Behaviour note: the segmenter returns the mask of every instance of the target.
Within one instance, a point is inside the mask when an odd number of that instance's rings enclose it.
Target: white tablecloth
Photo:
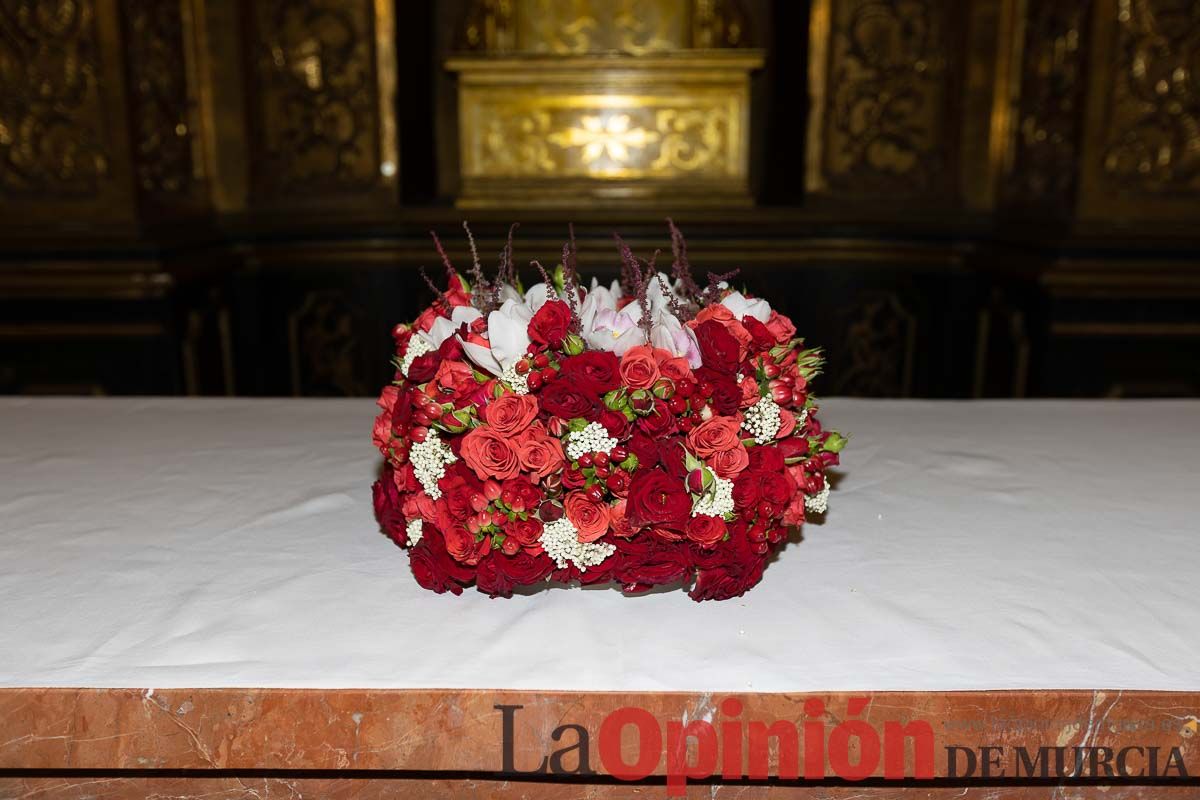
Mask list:
[[[410,577],[406,555],[377,531],[369,494],[377,460],[369,439],[374,407],[370,400],[10,399],[0,401],[0,686],[430,688],[741,691],[1025,689],[1200,689],[1200,445],[1200,403],[826,401],[823,420],[852,435],[827,519],[785,550],[751,594],[729,602],[696,604],[679,591],[627,598],[614,590],[556,589],[503,601],[469,590],[459,597],[426,593]]]

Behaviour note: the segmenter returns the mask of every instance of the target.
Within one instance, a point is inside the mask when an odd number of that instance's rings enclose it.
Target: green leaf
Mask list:
[[[847,438],[836,432],[831,432],[823,445],[823,450],[834,453],[839,453],[848,442]]]

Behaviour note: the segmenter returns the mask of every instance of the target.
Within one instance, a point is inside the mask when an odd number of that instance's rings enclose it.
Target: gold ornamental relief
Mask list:
[[[1117,73],[1109,94],[1109,122],[1102,167],[1109,181],[1123,191],[1145,194],[1174,195],[1190,199],[1200,190],[1200,49],[1200,4],[1175,4],[1165,0],[1117,0]]]
[[[740,175],[739,159],[741,104],[725,94],[712,97],[650,97],[574,96],[526,98],[525,103],[499,98],[467,97],[468,119],[487,120],[486,124],[466,129],[480,132],[467,146],[466,174],[483,177],[535,177],[562,176],[604,179],[668,178],[689,176],[722,178]],[[514,106],[524,106],[518,114],[511,113]]]
[[[653,52],[662,52],[686,46],[688,3],[683,0],[518,0],[515,10],[518,47],[523,51],[561,55],[616,51],[637,55]]]

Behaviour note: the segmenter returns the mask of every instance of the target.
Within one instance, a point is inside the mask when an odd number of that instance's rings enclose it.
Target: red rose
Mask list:
[[[790,458],[801,457],[807,455],[809,451],[809,444],[806,438],[798,436],[781,439],[776,445],[784,458]]]
[[[433,525],[425,524],[422,538],[417,545],[409,549],[410,567],[419,585],[426,589],[439,593],[449,591],[456,595],[461,594],[462,586],[470,583],[474,575],[474,570],[459,563],[449,556],[441,533]]]
[[[577,355],[563,359],[560,364],[561,368],[559,380],[568,379],[580,388],[599,397],[607,392],[620,387],[619,362],[615,354],[605,351],[586,351]]]
[[[728,599],[742,595],[761,580],[765,566],[765,556],[754,553],[743,526],[731,527],[729,540],[710,550],[699,548],[695,551],[695,563],[697,568],[696,581],[688,596],[697,601]]]
[[[636,470],[630,485],[627,501],[627,517],[631,523],[640,526],[664,526],[682,528],[691,512],[692,501],[690,495],[686,492],[682,481],[671,476],[661,468]]]
[[[609,557],[598,565],[590,566],[585,570],[581,570],[569,561],[564,568],[555,569],[551,575],[552,580],[564,584],[577,582],[582,585],[595,585],[609,583],[612,579],[612,570],[617,560],[613,557]],[[612,543],[607,540],[602,540],[606,543]]]
[[[435,385],[448,392],[456,399],[465,399],[476,392],[480,384],[475,380],[473,369],[465,361],[448,359],[442,361],[432,379]]]
[[[537,399],[528,395],[521,396],[510,394],[506,394],[491,401],[483,411],[484,418],[492,430],[504,436],[514,435],[526,429],[537,417],[539,405]]]
[[[750,316],[746,316],[742,321],[742,323],[751,336],[753,345],[756,350],[761,352],[770,350],[777,343],[775,335],[765,324]]]
[[[771,445],[751,447],[749,469],[755,472],[778,472],[784,469],[784,460],[783,453],[776,447]]]
[[[520,468],[519,458],[513,440],[484,425],[469,432],[461,439],[460,456],[482,481],[491,478],[503,480],[516,476]]]
[[[567,334],[571,323],[572,315],[570,308],[566,303],[556,300],[551,300],[544,303],[533,316],[528,327],[528,334],[532,341],[554,348],[558,348]]]
[[[718,517],[700,515],[689,518],[685,531],[687,538],[704,548],[712,548],[721,542],[726,533],[726,524],[724,520]]]
[[[645,591],[654,587],[685,580],[691,572],[692,564],[689,548],[684,544],[669,543],[655,536],[642,535],[629,539],[614,540],[618,550],[607,561],[612,562],[612,577],[622,584],[623,591],[631,594]]]
[[[767,472],[761,473],[760,482],[762,499],[776,506],[783,507],[787,505],[796,492],[796,488],[793,480],[787,471],[780,472]]]
[[[677,436],[657,441],[658,449],[658,460],[669,475],[683,481],[688,473],[686,466],[686,449],[685,440],[681,437]]]
[[[761,488],[757,473],[746,469],[735,479],[732,497],[736,508],[739,512],[756,507],[761,499]]]
[[[376,518],[385,534],[399,545],[404,547],[408,542],[406,527],[407,521],[402,513],[400,495],[393,477],[393,468],[389,465],[384,465],[380,478],[373,485],[373,501]]]
[[[585,390],[577,384],[560,376],[543,388],[538,397],[543,414],[558,416],[563,419],[585,418],[592,421],[597,417],[602,407],[599,402],[599,396]]]
[[[678,431],[678,422],[676,417],[669,412],[662,402],[656,404],[651,413],[645,416],[638,417],[636,423],[638,428],[648,435],[656,439],[670,435]]]
[[[434,351],[419,356],[410,364],[407,375],[409,381],[415,384],[424,384],[433,378],[442,359],[438,352]]]
[[[726,326],[715,320],[709,320],[696,327],[695,332],[704,366],[722,373],[729,374],[735,373],[739,367],[741,346],[736,338],[727,330]]]
[[[544,553],[532,554],[522,550],[512,555],[507,555],[500,551],[495,551],[480,563],[477,573],[477,588],[491,597],[511,597],[514,587],[532,585],[544,579],[553,571],[554,563]]]
[[[703,367],[695,371],[696,380],[708,383],[712,388],[713,392],[711,403],[718,413],[724,415],[733,415],[741,405],[742,395],[742,389],[732,374],[726,374],[707,367]]]
[[[629,451],[638,459],[638,469],[649,469],[655,466],[659,460],[659,448],[656,440],[644,432],[636,429],[630,439],[627,446]]]
[[[623,440],[629,435],[632,423],[621,412],[605,409],[598,416],[597,421],[605,427],[611,437]]]

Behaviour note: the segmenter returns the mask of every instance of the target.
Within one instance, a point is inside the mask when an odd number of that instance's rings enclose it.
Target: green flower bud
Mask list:
[[[628,397],[625,389],[621,389],[611,390],[604,395],[603,401],[606,408],[615,411],[622,410],[628,406]]]
[[[568,355],[577,355],[584,351],[584,341],[578,334],[570,333],[563,339],[562,346],[563,351]]]
[[[834,453],[839,453],[844,447],[848,440],[844,437],[836,432],[831,432],[828,438],[823,445],[823,450]]]

